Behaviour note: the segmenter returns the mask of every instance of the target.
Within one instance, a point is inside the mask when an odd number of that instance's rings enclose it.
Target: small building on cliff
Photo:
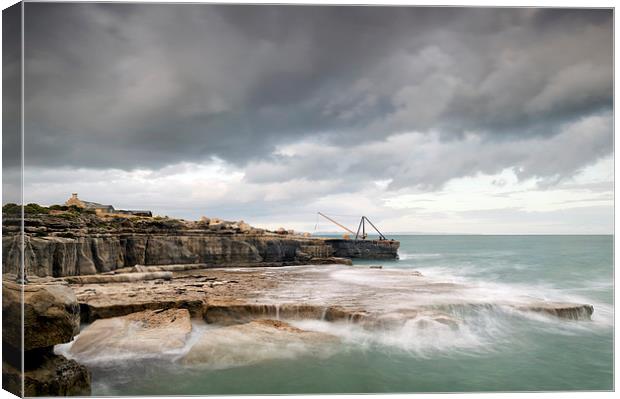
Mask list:
[[[72,193],[72,195],[65,203],[66,206],[75,206],[86,209],[94,210],[97,214],[102,213],[115,213],[115,208],[111,205],[104,205],[96,202],[84,201],[78,198],[78,193]]]
[[[65,203],[66,206],[75,206],[86,209],[94,210],[96,214],[119,214],[152,217],[152,212],[148,210],[117,210],[111,205],[105,205],[98,203],[94,202],[86,201],[79,199],[77,193],[72,193],[72,195]]]

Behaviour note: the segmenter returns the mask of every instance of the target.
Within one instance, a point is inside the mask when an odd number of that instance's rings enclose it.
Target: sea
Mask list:
[[[481,300],[529,296],[552,301],[586,303],[594,306],[593,320],[570,320],[524,312],[511,312],[495,307],[477,307],[453,309],[462,324],[458,329],[423,329],[405,326],[399,329],[383,331],[369,331],[353,326],[314,320],[293,322],[298,327],[331,333],[340,337],[342,342],[338,349],[327,354],[298,353],[248,364],[217,368],[194,368],[183,365],[173,357],[134,358],[130,354],[115,359],[91,360],[88,365],[92,373],[92,395],[210,395],[243,394],[496,392],[555,391],[613,391],[614,268],[613,259],[613,235],[517,235],[403,235],[389,237],[400,241],[399,259],[386,261],[354,261],[354,267],[368,269],[369,265],[380,265],[385,269],[414,270],[437,280],[474,287]],[[209,326],[197,325],[193,334],[208,333]]]

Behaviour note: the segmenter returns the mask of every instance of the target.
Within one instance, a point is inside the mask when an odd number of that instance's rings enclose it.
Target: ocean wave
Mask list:
[[[405,352],[416,357],[429,358],[436,356],[451,356],[456,354],[476,356],[498,351],[509,342],[514,342],[514,328],[503,308],[489,307],[473,309],[467,317],[451,313],[455,324],[443,322],[432,314],[422,314],[404,321],[401,325],[389,328],[366,328],[360,325],[343,322],[329,322],[317,320],[290,321],[293,325],[304,330],[315,331],[334,335],[342,339],[344,345],[343,350],[378,350],[382,351],[391,350],[400,353]]]
[[[415,253],[399,252],[399,260],[405,260],[422,259],[435,258],[439,258],[443,256],[442,254],[438,253]]]

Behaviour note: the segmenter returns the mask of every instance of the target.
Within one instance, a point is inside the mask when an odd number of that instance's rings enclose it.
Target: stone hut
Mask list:
[[[65,203],[66,206],[70,206],[72,205],[77,206],[81,208],[94,210],[96,214],[118,214],[140,216],[148,217],[152,217],[152,212],[149,210],[119,210],[115,209],[112,205],[104,205],[99,203],[86,201],[79,199],[77,193],[72,193],[72,195]]]
[[[112,205],[105,205],[98,203],[94,202],[84,201],[78,198],[78,193],[72,193],[72,196],[65,203],[66,206],[75,206],[86,209],[90,209],[94,210],[97,214],[104,213],[113,213],[116,211]]]

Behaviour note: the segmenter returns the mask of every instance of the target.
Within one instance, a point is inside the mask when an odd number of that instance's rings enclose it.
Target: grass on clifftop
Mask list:
[[[42,206],[38,204],[34,203],[29,203],[23,207],[25,214],[30,215],[49,214],[53,210],[61,211],[65,211],[77,214],[88,213],[94,214],[94,211],[86,209],[81,208],[74,205],[69,206],[59,205],[52,205],[48,207]],[[21,215],[21,206],[17,204],[13,203],[6,203],[2,208],[2,213],[9,215]]]

